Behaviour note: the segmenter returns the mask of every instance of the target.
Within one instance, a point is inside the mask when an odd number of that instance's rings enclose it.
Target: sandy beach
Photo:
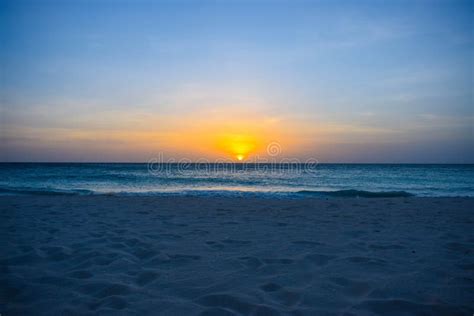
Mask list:
[[[470,315],[474,312],[474,198],[317,199],[309,198],[281,200],[257,198],[80,196],[4,196],[0,198],[1,270],[0,315],[85,315],[89,314],[188,315]]]

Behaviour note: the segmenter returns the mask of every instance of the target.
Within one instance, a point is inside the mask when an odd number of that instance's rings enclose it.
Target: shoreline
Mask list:
[[[474,197],[324,198],[274,199],[253,197],[141,196],[93,196],[0,196],[0,230],[3,243],[0,262],[2,290],[0,312],[6,315],[27,314],[155,314],[227,314],[231,315],[266,314],[336,315],[341,314],[387,315],[424,313],[439,315],[473,315],[474,282],[472,275],[474,268]]]

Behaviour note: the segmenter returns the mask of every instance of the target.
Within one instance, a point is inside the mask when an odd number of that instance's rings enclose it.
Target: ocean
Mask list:
[[[465,196],[474,196],[474,165],[388,164],[319,164],[315,165],[293,164],[196,164],[189,163],[176,164],[118,163],[0,163],[0,195],[90,195],[94,194],[125,195],[226,195],[239,196],[256,195],[266,197],[302,197],[307,196],[336,197],[351,196],[374,197],[411,196],[442,197]]]

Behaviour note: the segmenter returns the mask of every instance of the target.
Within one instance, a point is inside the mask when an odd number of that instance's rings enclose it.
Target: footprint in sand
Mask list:
[[[251,241],[241,240],[227,239],[225,239],[221,241],[206,241],[206,244],[213,249],[218,250],[236,250],[248,245],[251,244]]]
[[[340,288],[342,292],[348,296],[353,297],[360,297],[366,295],[371,289],[370,285],[366,282],[348,279],[349,278],[339,277],[333,277],[329,279],[333,284],[334,284]]]
[[[445,304],[430,303],[424,304],[417,303],[400,299],[389,299],[385,300],[367,300],[358,305],[353,308],[356,314],[363,313],[361,314],[388,315],[461,315],[469,315],[473,312],[467,309],[469,308],[456,307]]]
[[[206,241],[205,243],[211,248],[216,250],[220,250],[224,249],[225,245],[222,244],[222,243],[214,241]]]
[[[271,264],[286,265],[292,264],[294,261],[293,259],[283,258],[272,258],[268,259],[263,259],[262,261],[267,264]]]
[[[127,301],[123,298],[119,296],[111,296],[91,304],[89,304],[89,308],[93,310],[96,310],[100,308],[105,308],[110,311],[110,309],[117,310],[121,310],[125,309],[128,305]],[[100,310],[96,312],[100,313]]]
[[[158,265],[167,265],[168,268],[172,268],[178,265],[183,265],[191,263],[200,260],[201,256],[197,255],[177,254],[172,254],[160,253],[147,262],[146,261],[146,265],[150,267],[154,267]]]
[[[337,257],[323,254],[314,253],[316,254],[311,254],[307,255],[304,257],[304,261],[308,262],[317,266],[322,266],[326,265],[329,261]]]
[[[266,293],[272,301],[278,302],[277,303],[288,307],[295,306],[300,300],[302,296],[300,292],[294,290],[288,289],[277,284],[272,282],[263,284],[259,288]]]
[[[86,270],[77,270],[70,272],[68,275],[69,277],[79,279],[87,279],[92,277],[93,275],[90,271]]]
[[[247,315],[251,313],[255,308],[256,310],[256,305],[248,302],[249,301],[239,296],[228,294],[223,293],[221,294],[212,294],[203,296],[197,299],[196,303],[202,306],[210,307],[215,308],[221,308],[236,312],[243,315]]]
[[[239,260],[248,268],[253,269],[257,269],[264,265],[264,263],[259,259],[255,257],[247,256],[245,257],[240,257]]]
[[[127,295],[132,293],[133,291],[130,286],[118,283],[96,282],[94,283],[90,283],[80,286],[77,290],[79,293],[91,296],[98,299],[107,298],[105,297],[120,295]]]
[[[144,271],[139,274],[136,279],[136,283],[140,286],[143,286],[148,284],[152,282],[158,278],[159,277],[159,273],[156,272],[151,270],[146,270],[148,271]]]

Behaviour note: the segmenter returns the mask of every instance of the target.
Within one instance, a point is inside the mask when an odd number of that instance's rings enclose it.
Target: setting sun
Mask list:
[[[243,161],[245,157],[259,149],[261,141],[256,137],[252,135],[236,134],[225,134],[218,138],[217,146],[219,150],[235,158],[239,161]]]

